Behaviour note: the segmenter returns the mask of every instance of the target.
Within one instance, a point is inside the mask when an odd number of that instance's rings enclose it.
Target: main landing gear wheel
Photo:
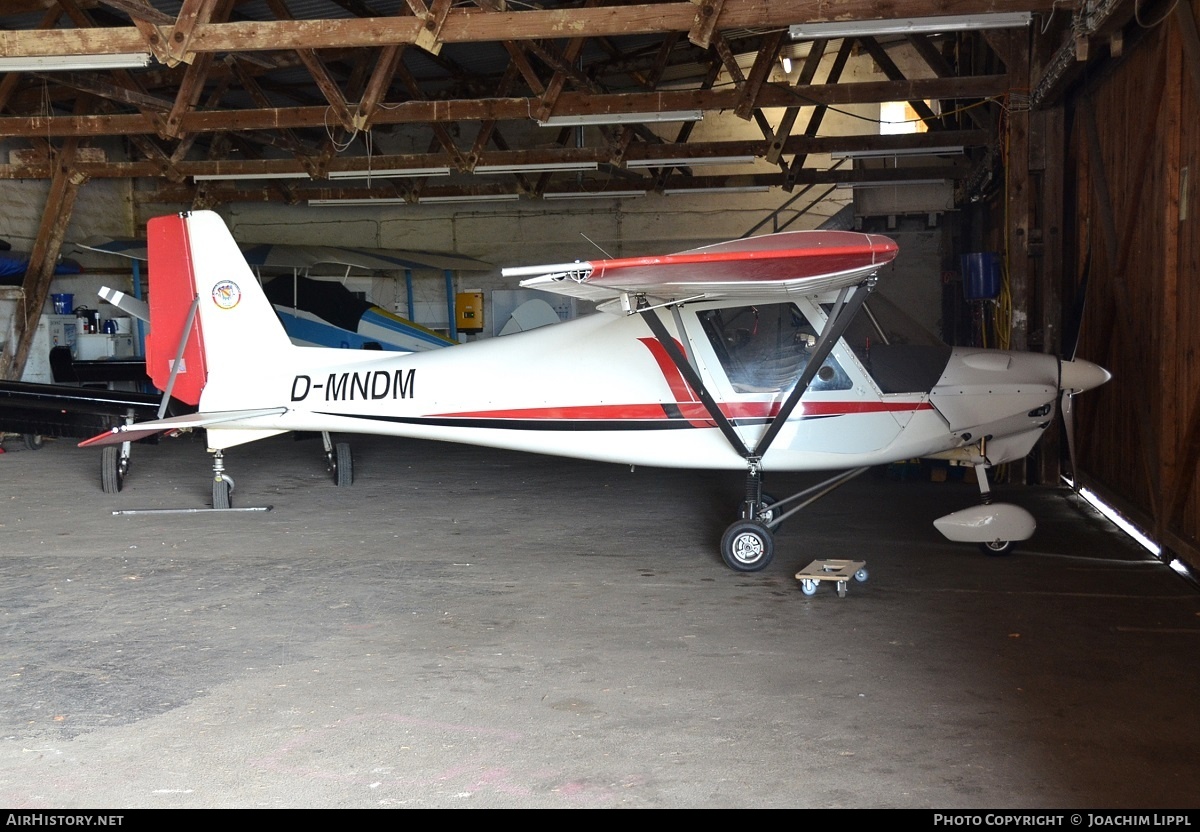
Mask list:
[[[329,454],[329,465],[335,484],[339,487],[350,486],[353,482],[353,462],[351,448],[349,443],[336,443],[333,452]]]
[[[999,540],[980,544],[980,548],[985,555],[992,556],[1005,556],[1012,552],[1014,546],[1014,542],[1010,540]]]
[[[125,472],[125,464],[121,458],[120,447],[116,445],[109,445],[102,448],[101,463],[101,481],[103,493],[119,493],[123,486],[123,479]]]
[[[232,501],[231,496],[233,489],[233,481],[225,476],[214,478],[212,489],[212,503],[214,509],[228,509],[232,507]]]
[[[777,525],[772,527],[771,525],[778,513],[773,507],[777,500],[769,494],[762,493],[757,508],[756,519],[768,527],[772,533],[778,532],[781,526]]]
[[[24,434],[22,435],[25,446],[29,450],[40,450],[44,445],[44,437],[40,434]]]
[[[745,572],[755,572],[764,569],[773,559],[773,536],[770,530],[762,523],[756,520],[739,520],[728,527],[721,540],[721,551],[723,559],[728,566],[736,571]]]

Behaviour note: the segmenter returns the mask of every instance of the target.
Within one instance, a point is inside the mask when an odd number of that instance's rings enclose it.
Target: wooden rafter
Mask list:
[[[984,98],[1001,95],[1008,90],[1008,77],[1003,75],[944,79],[914,79],[903,82],[885,81],[807,86],[803,96],[807,104],[842,105],[911,99]],[[630,113],[686,109],[725,110],[736,107],[739,91],[722,89],[629,93],[601,95],[565,92],[556,103],[556,114]],[[524,98],[495,98],[439,101],[406,101],[373,113],[372,122],[383,124],[395,124],[484,119],[528,119],[538,101]],[[183,132],[218,132],[226,130],[265,130],[324,126],[326,107],[295,107],[234,110],[194,111],[183,114],[181,121]],[[137,113],[111,116],[38,116],[0,117],[0,136],[96,136],[155,132],[154,124]],[[772,86],[763,88],[758,101],[759,107],[785,107],[797,103],[795,91]]]
[[[56,262],[63,242],[79,188],[88,178],[73,167],[74,159],[80,140],[68,139],[53,162],[54,168],[51,185],[34,245],[31,251],[23,287],[22,301],[12,319],[16,348],[11,354],[7,352],[0,356],[0,378],[19,379],[23,373],[36,331],[36,323],[47,300]]]
[[[559,38],[567,31],[574,37],[612,36],[691,31],[695,18],[695,5],[685,0],[671,0],[662,3],[548,10],[486,11],[471,8],[448,12],[437,38],[442,43],[472,43],[509,40],[537,40]],[[194,25],[187,48],[196,52],[238,52],[304,48],[377,47],[381,44],[416,44],[425,21],[408,16],[288,21],[242,21]],[[143,38],[134,27],[111,27],[101,30],[0,31],[0,56],[111,54],[144,50]],[[770,4],[755,0],[725,0],[720,21],[723,28],[774,27],[825,20],[827,3],[816,0],[776,0]],[[890,4],[890,16],[926,16],[939,14],[945,3],[937,0],[903,0]],[[845,0],[837,5],[836,17],[870,19],[877,16],[875,0]],[[956,14],[988,13],[995,10],[995,0],[956,0]],[[1027,0],[1018,4],[1005,4],[1012,11],[1050,12],[1055,0]]]

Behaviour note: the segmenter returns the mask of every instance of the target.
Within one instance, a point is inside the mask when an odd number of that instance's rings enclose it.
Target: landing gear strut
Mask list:
[[[741,504],[741,517],[727,528],[720,543],[723,561],[735,571],[748,572],[760,571],[770,563],[773,556],[773,536],[783,522],[801,510],[867,470],[863,467],[841,473],[805,490],[781,500],[776,500],[762,492],[761,469],[754,463],[747,471],[746,500]]]
[[[234,488],[234,482],[225,472],[222,450],[214,450],[213,462],[212,503],[213,509],[232,509],[232,502],[231,495]]]
[[[353,483],[353,463],[351,449],[349,443],[341,442],[334,444],[329,433],[322,431],[322,438],[327,467],[331,474],[335,485],[339,487],[347,487]]]

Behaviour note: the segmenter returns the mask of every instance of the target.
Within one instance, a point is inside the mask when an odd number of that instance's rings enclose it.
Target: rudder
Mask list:
[[[220,401],[230,395],[240,407],[249,406],[260,390],[253,368],[270,366],[292,347],[271,306],[221,217],[213,212],[200,211],[152,219],[148,225],[151,333],[147,343],[147,372],[158,388],[165,389],[194,302],[197,309],[172,394],[176,398],[196,406],[204,392],[206,408],[223,407]]]

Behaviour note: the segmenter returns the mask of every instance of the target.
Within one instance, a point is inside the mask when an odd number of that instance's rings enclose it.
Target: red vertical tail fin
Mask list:
[[[192,326],[186,333],[186,345],[170,395],[193,406],[198,406],[208,375],[203,345],[203,333],[199,314],[190,314],[197,295],[197,290],[186,214],[152,218],[148,224],[147,234],[149,267],[149,307],[152,326],[146,340],[146,371],[157,388],[166,390],[190,317]]]

